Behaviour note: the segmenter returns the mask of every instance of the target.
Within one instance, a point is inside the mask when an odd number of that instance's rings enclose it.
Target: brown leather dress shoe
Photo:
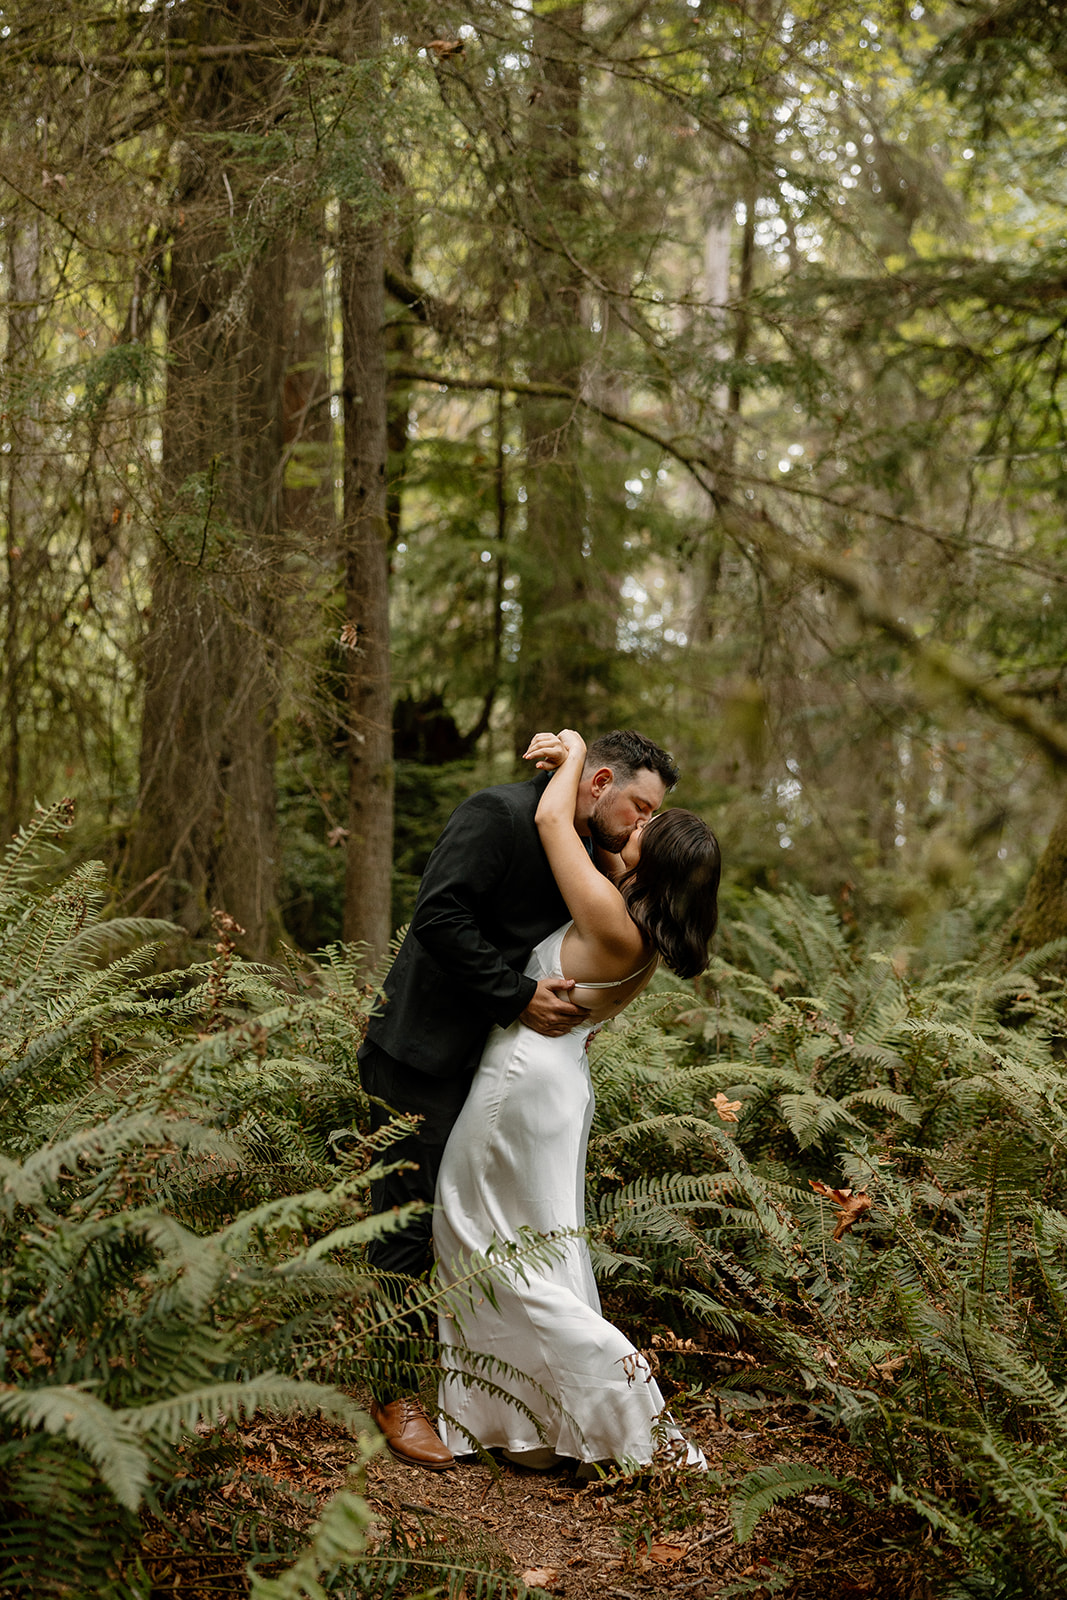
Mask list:
[[[381,1431],[391,1452],[402,1460],[430,1470],[445,1470],[455,1465],[455,1458],[442,1441],[430,1422],[420,1402],[414,1396],[403,1396],[383,1405],[373,1400],[369,1408],[371,1417]]]

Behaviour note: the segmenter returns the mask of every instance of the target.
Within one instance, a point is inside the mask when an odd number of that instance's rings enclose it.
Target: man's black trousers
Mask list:
[[[469,1092],[473,1074],[469,1072],[446,1078],[432,1077],[396,1060],[371,1042],[366,1040],[358,1052],[361,1081],[367,1094],[397,1112],[416,1114],[423,1118],[418,1130],[394,1142],[382,1155],[386,1161],[404,1160],[416,1163],[414,1170],[396,1171],[371,1185],[372,1209],[376,1215],[419,1199],[432,1205],[445,1145]],[[433,1265],[432,1216],[428,1210],[404,1227],[370,1243],[366,1252],[369,1263],[378,1270],[416,1277],[425,1275]],[[389,1111],[371,1102],[371,1129],[376,1131],[389,1121]]]

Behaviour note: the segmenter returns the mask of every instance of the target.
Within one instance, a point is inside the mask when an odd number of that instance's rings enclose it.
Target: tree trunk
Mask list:
[[[411,407],[412,383],[389,372],[387,376],[387,457],[386,512],[390,553],[400,540],[404,486],[408,465],[409,412]],[[403,222],[391,244],[390,253],[405,281],[411,282],[415,252],[416,232],[403,172],[398,163],[390,159],[384,165],[385,180],[390,193],[403,208]],[[385,348],[391,365],[411,366],[415,354],[414,315],[406,305],[395,299],[389,309],[384,332]]]
[[[3,635],[4,739],[3,799],[0,808],[0,841],[6,840],[24,822],[21,739],[23,651],[24,574],[30,570],[37,516],[41,441],[38,402],[28,381],[22,405],[9,399],[4,441],[7,472],[6,497],[4,631]],[[7,341],[5,363],[8,386],[30,378],[38,315],[40,242],[38,218],[7,215]]]
[[[1019,952],[1037,948],[1054,940],[1067,937],[1067,798],[1065,798],[1044,850],[1030,878],[1017,921],[1015,940]],[[1060,966],[1067,966],[1067,957],[1060,957]]]
[[[320,231],[323,225],[321,210],[316,210],[311,221],[319,226],[306,229],[290,246],[286,314],[286,367],[284,381],[283,434],[285,465],[282,490],[281,525],[291,546],[321,558],[327,542],[336,531],[334,476],[333,426],[330,409],[329,340]]]
[[[576,724],[590,727],[590,685],[603,685],[614,645],[613,620],[597,604],[604,591],[595,571],[594,539],[580,468],[581,429],[572,402],[525,397],[520,403],[525,445],[525,528],[516,542],[522,606],[522,641],[518,664],[514,736],[519,749],[535,730]],[[557,7],[533,20],[533,56],[536,72],[529,115],[527,210],[529,289],[530,378],[577,389],[582,369],[582,275],[569,257],[570,237],[580,210],[580,121],[581,75],[577,51],[570,55],[566,44],[580,35],[585,17],[582,3]]]
[[[704,292],[708,322],[714,331],[713,351],[720,360],[736,354],[744,314],[743,301],[751,285],[741,284],[738,299],[743,303],[735,321],[733,349],[729,340],[733,222],[730,208],[722,203],[719,182],[713,190],[704,241]],[[688,633],[693,655],[705,660],[715,634],[715,609],[718,598],[725,539],[710,493],[691,485],[687,492],[694,503],[694,512],[706,518],[706,533],[691,565],[692,601]],[[740,410],[740,394],[724,383],[717,386],[714,399],[720,415],[716,442],[727,466],[733,455],[733,440],[726,417]],[[712,675],[709,671],[695,693],[695,714],[700,717],[715,717],[717,692],[709,691]]]
[[[224,908],[244,927],[243,949],[258,956],[268,952],[279,932],[274,767],[276,714],[275,647],[283,418],[286,245],[254,211],[258,185],[254,163],[218,135],[253,128],[279,94],[277,68],[261,59],[203,68],[185,108],[182,167],[168,285],[168,377],[163,429],[163,504],[154,570],[150,627],[145,642],[140,802],[131,857],[142,909],[172,917],[195,936],[207,933],[213,908]],[[230,14],[211,13],[219,43],[260,36],[268,30],[254,3]]]
[[[390,930],[393,811],[393,781],[388,593],[388,526],[386,512],[386,468],[387,446],[383,229],[380,220],[358,215],[347,202],[342,211],[341,252],[343,342],[345,622],[343,639],[347,669],[349,799],[344,939],[365,944],[373,961],[385,956]],[[364,60],[379,47],[380,11],[378,0],[363,0],[357,10],[353,32],[355,49]],[[366,161],[379,167],[369,130]],[[373,84],[365,117],[370,131]],[[371,175],[381,183],[379,169]]]

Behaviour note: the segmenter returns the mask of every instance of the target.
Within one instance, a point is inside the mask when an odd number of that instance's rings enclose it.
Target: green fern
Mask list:
[[[855,1491],[848,1483],[822,1469],[799,1463],[772,1463],[749,1473],[734,1490],[730,1505],[730,1514],[738,1544],[744,1543],[754,1531],[761,1517],[777,1503],[818,1488],[829,1488],[852,1495]]]
[[[753,896],[744,920],[724,923],[722,958],[698,992],[661,977],[592,1047],[597,1102],[588,1183],[591,1251],[619,1306],[649,1331],[709,1329],[744,1359],[729,1378],[708,1366],[701,1339],[663,1341],[665,1377],[735,1404],[799,1403],[866,1453],[902,1505],[938,1532],[928,1554],[942,1587],[1006,1597],[1023,1578],[1039,1596],[1064,1593],[1067,1460],[1067,1069],[1061,1057],[1063,987],[1036,957],[1001,971],[983,947],[967,953],[960,919],[948,959],[917,950],[905,975],[883,953],[893,939],[844,932],[825,899],[791,893]],[[51,841],[63,834],[66,812],[38,816],[0,867],[0,1460],[0,1588],[21,1600],[31,1571],[39,1595],[60,1594],[71,1571],[114,1600],[144,1592],[138,1511],[150,1504],[162,1522],[209,1492],[234,1437],[216,1419],[295,1407],[334,1417],[352,1431],[356,1467],[370,1448],[347,1390],[384,1375],[429,1389],[436,1381],[437,1286],[374,1283],[363,1246],[396,1221],[367,1218],[366,1187],[388,1150],[389,1134],[367,1137],[355,1052],[374,991],[351,952],[335,947],[312,969],[201,965],[179,974],[148,972],[160,925],[100,922],[104,883],[95,867],[59,879]],[[257,1594],[396,1593],[463,1582],[503,1595],[519,1588],[497,1553],[450,1551],[431,1529],[415,1552],[388,1537],[371,1549],[357,1499],[324,1512],[302,1562],[281,1489],[265,1482],[261,1514],[217,1537],[251,1563]],[[856,1486],[790,1463],[748,1475],[735,1494],[735,1527],[746,1536],[769,1505],[809,1489],[856,1496]],[[550,1241],[531,1239],[515,1255],[468,1263],[468,1290],[498,1295]],[[842,1211],[811,1182],[866,1191],[872,1205],[835,1230]],[[508,1371],[473,1358],[472,1382],[506,1389]]]
[[[355,1564],[365,1549],[371,1520],[370,1510],[360,1495],[345,1491],[332,1499],[310,1531],[307,1545],[294,1564],[278,1577],[268,1578],[253,1570],[251,1588],[252,1600],[328,1600],[329,1592],[321,1580]],[[368,1458],[365,1447],[359,1465]]]
[[[917,1514],[937,1524],[989,1593],[1011,1593],[1012,1574],[1034,1575],[1035,1592],[1056,1594],[1061,1568],[1063,1419],[1067,1372],[1067,1192],[1060,1154],[1067,1145],[1067,1073],[1059,1058],[1063,991],[1038,958],[1001,971],[980,946],[967,957],[960,921],[949,965],[919,950],[903,976],[873,940],[846,939],[828,902],[791,892],[753,898],[746,923],[726,923],[710,999],[677,995],[617,1029],[608,1059],[593,1053],[598,1099],[591,1201],[598,1261],[639,1315],[663,1315],[676,1327],[693,1317],[737,1340],[749,1360],[732,1381],[740,1392],[798,1398],[863,1446]],[[832,1237],[837,1208],[812,1194],[811,1181],[866,1190],[873,1203],[838,1239]],[[773,1475],[749,1482],[754,1515],[777,1498]],[[712,1105],[719,1093],[736,1107],[737,1124],[722,1126]],[[930,1474],[954,1489],[938,1499],[924,1487]],[[1010,1537],[998,1525],[1013,1497],[1017,1512]],[[664,1025],[672,1031],[669,1051],[653,1035]]]
[[[11,1596],[64,1594],[75,1571],[90,1592],[119,1597],[146,1592],[138,1558],[140,1507],[162,1507],[178,1486],[187,1502],[210,1473],[220,1417],[246,1418],[258,1411],[319,1413],[350,1429],[357,1458],[363,1416],[341,1389],[388,1360],[360,1247],[392,1223],[366,1217],[366,1188],[382,1140],[363,1140],[355,1047],[372,993],[351,963],[334,963],[321,993],[295,1000],[274,971],[235,964],[225,976],[226,1017],[211,1008],[221,989],[211,970],[142,977],[162,924],[100,921],[105,885],[97,867],[81,867],[54,885],[39,880],[57,864],[50,843],[69,821],[64,809],[39,816],[7,853],[0,881],[0,1295],[0,1586]],[[428,1371],[429,1348],[410,1352],[415,1370]],[[263,1484],[265,1520],[278,1487]]]

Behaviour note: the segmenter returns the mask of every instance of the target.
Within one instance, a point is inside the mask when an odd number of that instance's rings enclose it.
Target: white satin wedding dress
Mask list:
[[[703,1455],[684,1440],[665,1415],[662,1395],[644,1358],[620,1331],[602,1317],[587,1242],[579,1237],[553,1240],[551,1261],[532,1259],[497,1271],[491,1292],[469,1289],[468,1262],[474,1255],[504,1258],[500,1245],[516,1241],[522,1228],[544,1235],[584,1228],[584,1172],[594,1099],[586,1052],[588,1024],[560,1038],[545,1038],[517,1022],[489,1035],[468,1099],[447,1143],[438,1180],[433,1220],[438,1279],[446,1291],[439,1323],[443,1375],[439,1395],[441,1437],[456,1455],[471,1452],[471,1438],[535,1467],[558,1458],[647,1464],[661,1447],[689,1465],[704,1466]],[[560,976],[560,951],[568,923],[537,946],[525,971],[535,978]],[[487,1382],[467,1382],[464,1372]]]

